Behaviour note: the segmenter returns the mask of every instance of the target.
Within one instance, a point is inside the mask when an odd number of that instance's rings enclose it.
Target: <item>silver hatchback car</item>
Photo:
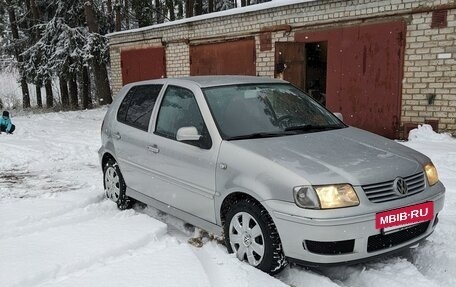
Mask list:
[[[310,266],[356,262],[403,249],[416,244],[432,233],[438,221],[438,213],[443,209],[445,188],[438,178],[437,172],[429,158],[418,152],[392,141],[359,129],[347,126],[336,116],[297,88],[282,80],[240,76],[209,76],[145,81],[126,85],[119,93],[107,112],[102,127],[102,146],[99,151],[103,171],[106,195],[122,209],[129,208],[134,200],[143,202],[215,234],[224,234],[227,249],[257,268],[272,274],[279,272],[289,261]]]

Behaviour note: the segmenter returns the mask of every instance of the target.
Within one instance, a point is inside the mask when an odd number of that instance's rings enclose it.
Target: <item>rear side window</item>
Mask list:
[[[149,124],[152,112],[157,98],[163,85],[142,85],[132,87],[124,98],[119,108],[117,115],[117,120],[123,123],[142,130],[147,131]]]

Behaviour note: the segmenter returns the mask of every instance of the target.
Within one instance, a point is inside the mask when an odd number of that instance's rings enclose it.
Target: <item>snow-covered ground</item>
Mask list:
[[[186,242],[199,231],[194,231],[179,220],[168,216],[153,209],[137,205],[134,210],[118,211],[114,203],[103,198],[102,176],[98,161],[97,150],[100,144],[100,127],[105,109],[88,111],[44,114],[18,117],[13,119],[18,131],[13,135],[0,134],[0,286],[217,286],[390,286],[456,286],[456,140],[446,135],[439,135],[424,127],[411,133],[411,140],[405,144],[430,156],[439,170],[440,176],[447,188],[446,203],[436,230],[423,244],[401,256],[387,258],[366,264],[309,270],[297,267],[287,267],[284,272],[274,278],[238,261],[234,256],[228,254],[223,246],[205,238],[203,247],[199,248]]]

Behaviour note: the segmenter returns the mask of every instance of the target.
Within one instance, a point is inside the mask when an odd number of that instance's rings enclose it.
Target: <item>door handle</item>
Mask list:
[[[156,154],[159,153],[160,150],[157,145],[150,145],[152,146],[147,146],[147,150],[151,152]]]
[[[122,139],[121,138],[121,136],[119,132],[117,132],[113,134],[113,137],[118,140]]]

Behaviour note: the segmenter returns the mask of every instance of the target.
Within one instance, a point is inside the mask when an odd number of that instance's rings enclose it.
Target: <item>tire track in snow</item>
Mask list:
[[[56,228],[62,226],[81,223],[92,220],[97,216],[103,215],[106,212],[116,210],[116,208],[109,200],[102,200],[102,201],[90,204],[87,206],[75,209],[61,215],[42,218],[36,221],[28,222],[19,226],[13,226],[8,229],[2,229],[0,232],[0,240],[6,238],[25,236],[35,232],[41,232],[47,229]]]
[[[382,287],[386,286],[393,287],[402,287],[410,284],[410,278],[414,278],[413,287],[437,287],[442,285],[437,284],[421,273],[419,269],[403,255],[407,256],[407,252],[403,252],[402,256],[392,256],[388,258],[381,259],[368,263],[349,266],[342,266],[314,269],[319,274],[330,279],[335,283],[341,286],[362,287],[368,286],[373,287]],[[295,287],[306,286],[302,284]]]
[[[12,200],[7,202],[3,202],[0,211],[0,219],[4,228],[3,230],[9,230],[19,226],[24,226],[33,224],[43,220],[52,219],[72,212],[76,209],[84,208],[91,204],[100,202],[104,199],[104,195],[100,193],[96,193],[92,191],[75,191],[74,193],[56,194],[45,194],[39,198],[31,198],[16,200]],[[13,218],[8,220],[8,215],[14,213],[18,214]]]
[[[239,287],[257,286],[280,287],[288,286],[279,280],[251,266],[245,262],[239,261],[234,254],[228,254],[225,248],[214,242],[208,242],[200,248],[192,248],[201,265],[202,265],[212,286],[217,287],[230,287],[234,286]]]
[[[97,263],[91,266],[44,283],[40,287],[93,286],[103,286],[116,287],[133,286],[137,287],[144,286],[195,286],[202,287],[211,286],[201,265],[195,264],[198,260],[193,253],[190,246],[185,243],[180,243],[173,237],[166,235],[159,240],[149,244],[139,249],[128,252],[121,256],[109,259],[101,263]]]
[[[157,221],[151,221],[148,217],[132,211],[121,212],[117,211],[108,211],[89,221],[75,224],[70,224],[57,227],[19,237],[2,239],[0,243],[0,252],[2,256],[0,263],[0,286],[32,286],[60,277],[64,277],[79,270],[87,268],[95,264],[111,258],[121,256],[127,252],[144,247],[152,241],[156,241],[166,234],[166,225]]]
[[[205,272],[205,276],[210,284],[210,286],[218,287],[231,286],[241,287],[246,286],[266,286],[270,287],[277,286],[281,287],[287,285],[271,276],[249,265],[245,262],[241,262],[232,254],[228,254],[225,247],[213,241],[206,241],[207,238],[203,238],[204,245],[200,248],[188,245],[198,262]],[[168,234],[178,241],[187,242],[193,236],[199,236],[200,231],[197,227],[191,232],[186,222],[180,219],[149,206],[143,207],[137,206],[136,210],[167,224],[168,226]],[[201,286],[199,285],[187,285],[184,286]],[[174,286],[181,286],[179,285],[171,285]]]

